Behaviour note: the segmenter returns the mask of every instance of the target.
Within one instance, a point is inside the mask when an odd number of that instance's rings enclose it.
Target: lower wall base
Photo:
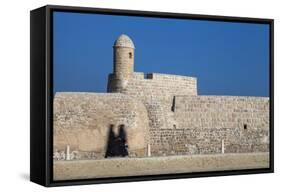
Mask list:
[[[207,129],[150,129],[150,133],[151,151],[152,156],[186,155],[212,154],[216,154],[224,152],[225,153],[250,153],[269,152],[269,130],[265,129],[251,129],[229,128],[222,128],[218,129],[214,128],[209,128]]]
[[[166,174],[175,173],[211,171],[246,169],[263,168],[269,168],[269,153],[239,153],[235,154],[221,154],[203,155],[181,156],[154,157],[148,158],[116,158],[100,160],[87,160],[65,161],[54,161],[54,180],[62,180],[83,179],[107,177],[128,176],[143,175]]]

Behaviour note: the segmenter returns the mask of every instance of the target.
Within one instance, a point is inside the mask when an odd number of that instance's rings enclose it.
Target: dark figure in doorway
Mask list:
[[[106,151],[105,158],[115,156],[114,154],[116,154],[117,148],[116,150],[115,139],[116,141],[115,137],[114,130],[113,132],[114,125],[110,125],[108,133],[107,149]]]
[[[127,135],[124,127],[124,125],[120,125],[119,128],[118,135],[116,136],[113,130],[114,126],[115,125],[110,125],[109,131],[108,134],[107,148],[105,156],[105,158],[112,157],[123,157],[128,156]]]
[[[128,152],[127,137],[126,132],[124,126],[125,125],[120,125],[119,127],[119,131],[120,147],[120,155],[123,157],[128,156]]]

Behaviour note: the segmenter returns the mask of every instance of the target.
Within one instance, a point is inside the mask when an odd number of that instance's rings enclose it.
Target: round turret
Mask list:
[[[134,51],[135,47],[133,41],[127,35],[123,34],[121,35],[120,35],[114,43],[113,47],[114,51],[114,74],[116,79],[120,79],[121,80],[130,78],[130,76],[134,71]]]

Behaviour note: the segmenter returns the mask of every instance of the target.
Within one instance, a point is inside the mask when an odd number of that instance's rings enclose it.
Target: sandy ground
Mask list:
[[[123,176],[146,175],[160,174],[177,173],[182,173],[206,171],[231,170],[240,169],[269,168],[269,153],[241,153],[237,154],[226,154],[204,155],[180,156],[155,157],[137,158],[115,158],[99,160],[89,160],[67,161],[54,161],[54,180],[61,180],[82,179],[93,178],[110,177]]]

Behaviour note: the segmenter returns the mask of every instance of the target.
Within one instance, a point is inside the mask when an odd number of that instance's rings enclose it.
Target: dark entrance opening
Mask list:
[[[114,130],[113,132],[114,125],[110,125],[108,135],[107,147],[106,151],[105,158],[112,157],[124,157],[128,156],[128,150],[127,139],[127,135],[124,124],[119,126],[118,135],[115,135]]]

